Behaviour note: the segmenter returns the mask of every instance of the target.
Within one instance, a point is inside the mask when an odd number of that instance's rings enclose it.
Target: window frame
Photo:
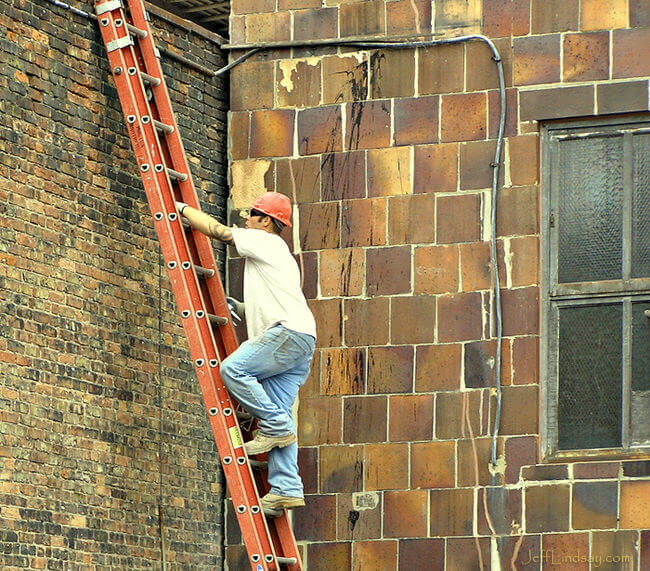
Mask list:
[[[558,283],[558,252],[559,232],[554,219],[557,208],[557,196],[553,191],[554,175],[552,168],[558,145],[558,137],[571,138],[601,137],[610,132],[614,137],[618,131],[650,133],[650,114],[644,113],[601,118],[549,121],[541,124],[540,263],[540,313],[540,377],[541,381],[540,424],[540,444],[542,460],[548,462],[574,460],[594,460],[636,458],[647,458],[650,453],[650,446],[630,446],[630,423],[632,335],[631,307],[633,301],[650,301],[650,278],[630,278],[630,265],[626,258],[626,251],[631,251],[631,219],[633,162],[624,160],[623,169],[624,191],[623,204],[622,255],[622,279],[593,282]],[[559,309],[564,306],[595,305],[606,303],[623,303],[622,390],[622,406],[621,447],[591,449],[559,450],[558,407],[558,371]],[[631,136],[623,139],[624,149],[631,144]],[[577,130],[593,129],[592,135],[577,132]]]

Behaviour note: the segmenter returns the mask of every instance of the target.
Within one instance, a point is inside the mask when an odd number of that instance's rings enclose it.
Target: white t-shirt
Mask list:
[[[244,300],[248,333],[248,337],[252,338],[259,335],[269,328],[281,323],[286,328],[316,337],[316,324],[300,286],[300,276],[298,267],[287,245],[280,236],[259,229],[233,228],[232,231],[236,249],[240,255],[246,258],[244,272]]]

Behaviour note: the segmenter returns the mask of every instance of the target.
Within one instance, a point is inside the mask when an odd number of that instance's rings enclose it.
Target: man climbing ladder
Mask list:
[[[284,194],[268,192],[258,197],[253,204],[245,228],[229,228],[206,214],[183,203],[177,203],[179,213],[187,219],[193,228],[208,236],[234,246],[245,259],[244,280],[244,305],[249,339],[222,362],[220,368],[221,377],[230,392],[246,410],[258,420],[258,428],[253,440],[246,443],[245,448],[249,456],[269,452],[268,479],[270,490],[261,500],[263,510],[287,509],[304,506],[302,482],[298,474],[296,432],[291,410],[299,389],[307,378],[315,346],[316,329],[314,319],[301,290],[299,269],[280,233],[285,225],[291,226],[291,203]]]

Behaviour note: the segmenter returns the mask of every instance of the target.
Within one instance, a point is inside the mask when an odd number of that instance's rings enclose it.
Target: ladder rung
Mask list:
[[[167,172],[170,177],[174,179],[178,180],[182,182],[186,181],[188,177],[187,174],[176,171],[168,167],[166,168]]]
[[[170,125],[168,125],[154,119],[152,122],[156,128],[157,129],[167,134],[172,134],[174,131],[174,127]]]
[[[146,38],[147,36],[147,32],[146,30],[142,30],[132,25],[127,23],[126,25],[127,29],[131,34],[135,35],[140,38]]]
[[[154,86],[156,86],[160,85],[161,81],[160,79],[150,75],[144,72],[140,71],[140,75],[144,81]]]
[[[196,272],[198,276],[212,278],[215,274],[215,270],[206,268],[199,266],[194,266]]]
[[[266,461],[261,461],[249,459],[249,463],[251,467],[251,468],[255,469],[266,470],[268,469],[268,462]]]
[[[282,557],[278,556],[277,558],[276,556],[277,563],[281,564],[285,564],[291,566],[296,565],[298,560],[294,557]]]
[[[208,314],[208,318],[212,324],[221,325],[226,325],[228,322],[228,318],[219,316],[212,314]]]

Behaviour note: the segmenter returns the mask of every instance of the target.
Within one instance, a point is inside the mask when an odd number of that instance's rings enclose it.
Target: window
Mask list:
[[[542,431],[544,454],[547,458],[622,456],[650,453],[650,117],[640,118],[544,125],[543,131],[542,274],[543,419]]]

